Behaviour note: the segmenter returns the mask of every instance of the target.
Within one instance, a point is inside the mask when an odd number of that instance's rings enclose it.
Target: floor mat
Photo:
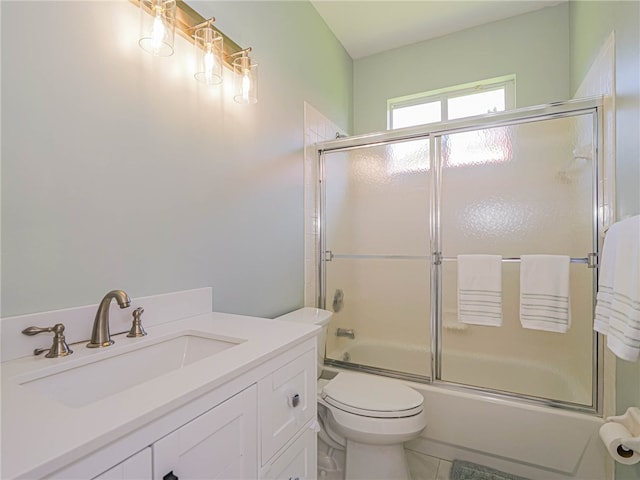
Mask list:
[[[523,477],[516,476],[487,467],[469,462],[458,460],[454,460],[450,472],[450,480],[528,480]]]

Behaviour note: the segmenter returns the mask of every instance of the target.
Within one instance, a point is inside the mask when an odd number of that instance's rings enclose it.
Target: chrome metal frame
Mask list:
[[[535,121],[545,117],[549,118],[571,116],[581,111],[585,111],[602,108],[602,97],[597,97],[588,98],[558,102],[546,105],[516,109],[505,112],[493,113],[443,122],[374,133],[341,138],[324,142],[318,143],[317,148],[320,153],[395,143],[399,141],[407,141],[477,129],[511,125]]]
[[[442,309],[441,305],[442,293],[442,284],[441,280],[442,272],[441,263],[432,260],[430,270],[431,298],[431,316],[430,320],[431,328],[431,381],[441,378],[442,352]],[[431,174],[431,196],[430,235],[432,255],[441,256],[441,242],[440,216],[441,184],[442,173],[441,168],[441,162],[437,161],[441,155],[441,137],[430,136],[430,151],[433,158]]]
[[[572,258],[572,263],[584,263],[593,270],[593,308],[597,291],[598,268],[597,261],[603,243],[599,235],[600,216],[598,207],[599,195],[599,175],[602,164],[602,97],[574,100],[445,122],[338,139],[317,144],[318,162],[317,217],[318,221],[318,306],[326,309],[326,262],[334,258],[430,259],[424,256],[331,254],[331,259],[326,259],[325,178],[325,154],[406,141],[429,138],[432,159],[441,159],[441,136],[477,129],[512,125],[589,113],[593,114],[593,132],[596,140],[593,152],[592,172],[593,182],[592,188],[593,208],[592,228],[593,234],[593,253],[589,253],[586,258]],[[604,394],[603,377],[603,343],[600,335],[593,332],[592,393],[592,402],[590,406],[473,386],[453,383],[441,379],[442,353],[442,287],[441,276],[442,260],[453,260],[447,257],[442,258],[440,220],[441,162],[433,160],[430,177],[431,185],[430,235],[431,251],[431,306],[430,317],[431,339],[431,378],[330,359],[324,360],[327,365],[368,372],[421,383],[429,382],[440,387],[457,390],[472,391],[487,398],[513,399],[527,403],[581,412],[601,415]],[[519,261],[517,257],[508,257],[504,261]]]
[[[318,300],[317,304],[321,309],[326,309],[326,268],[325,264],[326,238],[325,229],[326,231],[326,225],[324,212],[326,207],[325,202],[325,171],[324,156],[322,152],[318,149],[317,174],[316,204],[317,238],[317,249],[318,281],[317,286]],[[324,357],[326,359],[326,351]]]
[[[602,252],[603,240],[599,235],[601,222],[599,205],[600,193],[600,176],[601,168],[604,168],[603,135],[603,119],[602,98],[600,98],[593,121],[593,133],[596,139],[592,152],[592,211],[593,216],[592,241],[593,252],[595,252],[595,264],[591,266],[593,278],[592,287],[592,309],[595,310],[598,281],[600,252]],[[594,410],[602,416],[604,403],[604,343],[603,336],[593,331],[592,366],[592,398],[595,403]]]

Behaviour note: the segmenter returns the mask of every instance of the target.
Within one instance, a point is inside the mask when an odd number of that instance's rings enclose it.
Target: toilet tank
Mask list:
[[[328,325],[333,313],[329,311],[312,307],[305,307],[275,318],[277,320],[296,322],[300,322],[320,326],[321,330],[317,338],[317,350],[318,360],[317,364],[318,368],[317,374],[319,379],[324,362],[324,359]]]

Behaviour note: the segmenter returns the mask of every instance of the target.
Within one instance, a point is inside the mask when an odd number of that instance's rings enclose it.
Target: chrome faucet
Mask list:
[[[109,309],[112,298],[116,300],[120,308],[126,308],[130,306],[130,298],[123,290],[112,290],[105,295],[100,303],[95,318],[90,342],[86,346],[90,348],[106,347],[115,343],[110,339],[109,322]]]

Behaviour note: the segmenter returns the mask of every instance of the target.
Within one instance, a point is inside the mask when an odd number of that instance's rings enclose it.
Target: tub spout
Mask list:
[[[351,339],[355,339],[355,331],[352,329],[337,328],[336,332],[336,336],[341,337],[346,337]]]

